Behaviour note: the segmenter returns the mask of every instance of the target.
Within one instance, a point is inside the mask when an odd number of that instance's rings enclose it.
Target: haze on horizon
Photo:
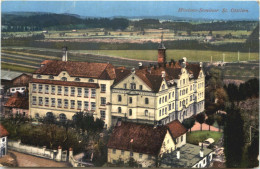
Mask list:
[[[127,17],[150,16],[173,16],[178,17],[193,18],[225,20],[258,20],[259,16],[259,4],[255,1],[188,1],[2,1],[1,4],[2,12],[39,12],[62,13],[77,14],[75,15],[94,17],[107,17],[122,16]],[[201,12],[200,9],[207,10],[218,10],[218,12]],[[189,10],[199,10],[196,12],[189,12]],[[187,10],[180,12],[180,8]],[[224,8],[228,11],[226,12],[222,12]],[[232,11],[232,9],[239,11],[237,12]],[[246,10],[249,12],[242,12]]]

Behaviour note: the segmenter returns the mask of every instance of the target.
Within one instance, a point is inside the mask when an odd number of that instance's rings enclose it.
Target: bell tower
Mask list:
[[[161,41],[158,47],[158,64],[163,65],[164,65],[165,62],[166,64],[166,48],[163,43],[163,32],[161,36]]]

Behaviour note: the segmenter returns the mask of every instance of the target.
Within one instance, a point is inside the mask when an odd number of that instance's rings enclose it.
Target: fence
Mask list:
[[[20,141],[14,141],[8,140],[8,147],[9,149],[24,153],[40,157],[50,159],[57,161],[67,161],[67,151],[62,151],[61,147],[58,148],[58,150],[54,150],[46,149],[46,147],[36,147],[28,145],[23,144],[22,145]]]

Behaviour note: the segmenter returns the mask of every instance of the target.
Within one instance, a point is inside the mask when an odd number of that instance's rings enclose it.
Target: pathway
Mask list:
[[[37,157],[30,155],[25,154],[14,151],[10,151],[10,150],[8,151],[12,153],[16,156],[17,164],[18,162],[18,167],[69,167],[71,166],[67,163],[63,162],[58,162],[51,160]]]

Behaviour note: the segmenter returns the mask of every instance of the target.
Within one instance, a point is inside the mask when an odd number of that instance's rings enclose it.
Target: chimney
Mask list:
[[[200,67],[202,68],[203,67],[203,63],[201,61],[200,63]]]
[[[142,69],[143,67],[142,62],[139,62],[139,69]]]
[[[165,78],[165,71],[162,71],[161,73],[163,78]]]
[[[180,150],[181,149],[177,148],[177,159],[180,159]]]
[[[200,157],[203,158],[204,157],[204,153],[203,144],[202,142],[200,152]]]
[[[68,49],[65,45],[62,49],[62,61],[68,61],[67,54],[67,49]]]

